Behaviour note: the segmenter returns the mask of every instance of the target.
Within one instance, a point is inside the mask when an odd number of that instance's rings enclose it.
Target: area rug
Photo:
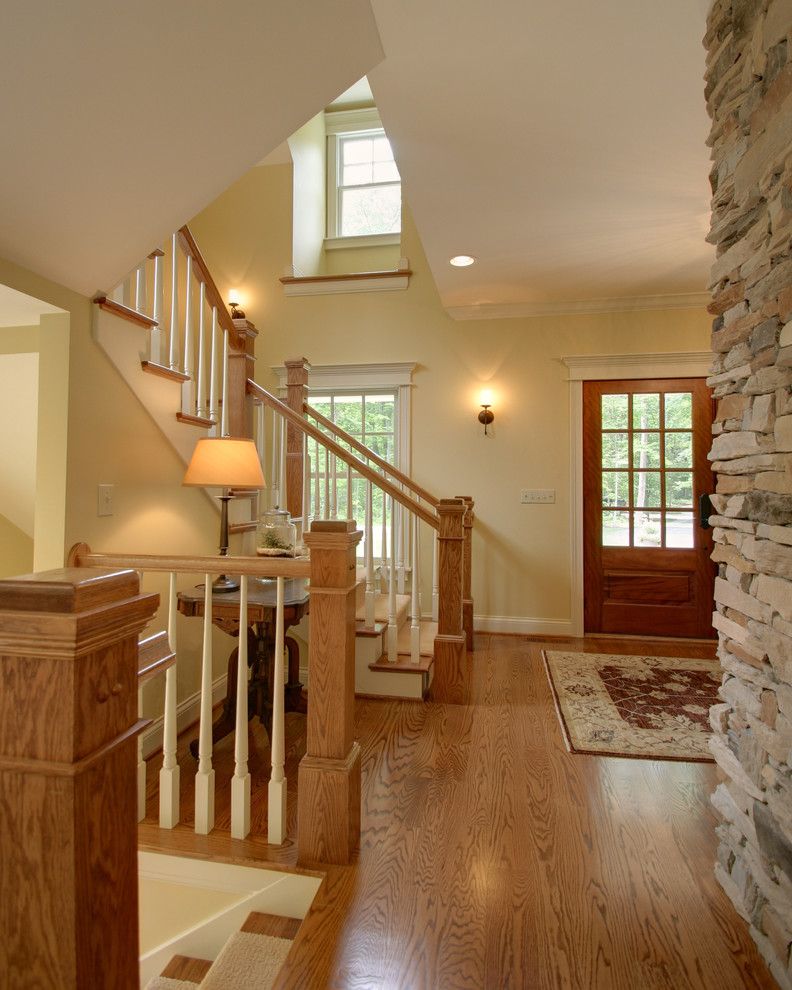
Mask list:
[[[708,746],[710,732],[708,709],[719,701],[717,691],[721,681],[721,670],[716,660],[637,656],[553,651],[541,651],[567,746],[572,752],[637,758],[713,762]]]

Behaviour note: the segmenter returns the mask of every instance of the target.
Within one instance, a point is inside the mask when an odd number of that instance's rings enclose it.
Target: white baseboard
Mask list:
[[[530,635],[565,636],[572,637],[574,633],[572,620],[565,620],[538,618],[502,616],[474,616],[474,630],[480,632],[500,633]]]
[[[177,706],[177,732],[181,733],[184,729],[198,720],[200,712],[200,690],[184,699]],[[147,759],[151,754],[162,748],[163,727],[164,717],[160,716],[154,720],[147,730],[142,734],[143,759]],[[227,672],[214,680],[212,686],[212,708],[226,697]]]

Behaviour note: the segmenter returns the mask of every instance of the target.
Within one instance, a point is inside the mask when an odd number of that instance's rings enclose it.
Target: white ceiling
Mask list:
[[[126,4],[95,0],[4,0],[0,41],[0,131],[4,136],[0,168],[0,255],[85,294],[108,289],[152,249],[377,62],[382,54],[369,0],[292,0],[288,4],[249,0],[140,0]]]
[[[368,77],[403,178],[407,198],[444,305],[457,317],[689,304],[705,290],[712,251],[704,241],[709,219],[707,119],[703,94],[705,0],[669,0],[654,4],[623,0],[502,0],[494,5],[474,0],[372,0],[386,57]],[[447,259],[463,252],[479,259],[471,268],[453,269]]]
[[[4,285],[0,284],[0,327],[26,327],[40,324],[41,315],[46,314],[63,313],[62,309],[49,304]]]

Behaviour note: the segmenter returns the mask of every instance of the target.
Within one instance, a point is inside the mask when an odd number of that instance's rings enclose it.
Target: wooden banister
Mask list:
[[[304,558],[268,558],[243,556],[233,557],[176,555],[109,554],[93,553],[86,544],[77,544],[71,549],[68,559],[69,567],[123,567],[145,572],[165,572],[246,575],[257,577],[308,578],[311,572],[310,561]]]
[[[465,667],[466,642],[463,623],[464,520],[467,507],[462,499],[442,499],[438,507],[440,519],[439,540],[439,599],[438,632],[435,641],[435,673],[431,689],[433,700],[449,704],[466,704],[468,699],[468,680]]]
[[[234,347],[235,335],[234,322],[220,293],[212,277],[207,264],[200,251],[192,233],[186,225],[178,230],[178,241],[185,254],[192,258],[193,271],[197,277],[205,286],[206,299],[210,306],[216,307],[218,316],[218,323],[223,329],[228,331],[230,340]]]
[[[435,509],[440,500],[414,481],[407,475],[338,426],[307,403],[304,403],[303,408],[304,412],[334,434],[339,439],[349,444],[349,445],[389,474],[400,483],[404,485]]]
[[[248,393],[259,399],[320,444],[342,461],[351,467],[364,478],[390,495],[403,506],[436,530],[439,526],[438,516],[431,510],[426,508],[330,438],[317,427],[307,421],[270,393],[252,380],[248,380]]]
[[[138,646],[138,682],[139,686],[163,672],[176,661],[176,654],[170,647],[167,632],[162,631],[139,641]]]

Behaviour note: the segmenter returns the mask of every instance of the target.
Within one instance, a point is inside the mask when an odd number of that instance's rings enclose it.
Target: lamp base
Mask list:
[[[240,587],[240,582],[226,575],[219,575],[212,584],[212,593],[223,593],[237,591]]]

